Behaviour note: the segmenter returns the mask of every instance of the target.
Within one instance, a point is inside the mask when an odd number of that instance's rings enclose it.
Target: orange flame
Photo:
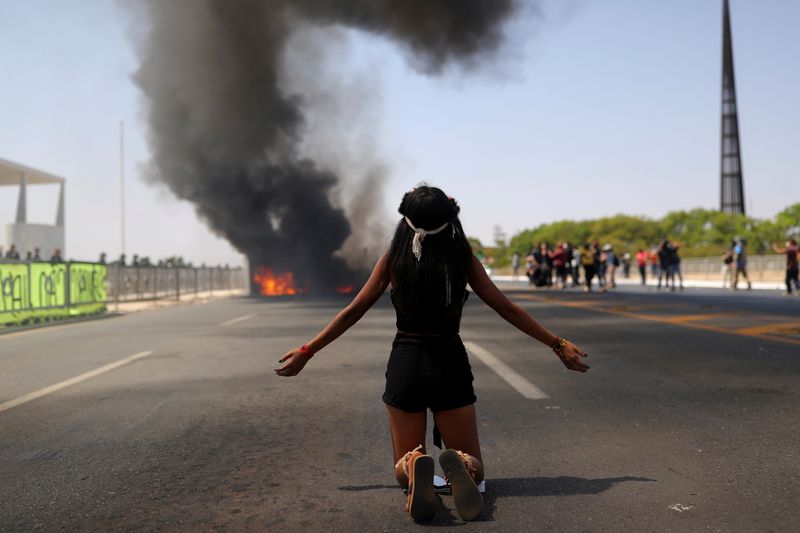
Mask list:
[[[348,294],[353,293],[355,289],[354,286],[350,285],[344,285],[346,286],[341,286],[336,288],[336,291],[341,294]]]
[[[294,276],[291,271],[280,275],[275,275],[269,268],[261,266],[253,278],[254,282],[259,285],[261,294],[267,296],[294,295],[305,292],[295,286]]]

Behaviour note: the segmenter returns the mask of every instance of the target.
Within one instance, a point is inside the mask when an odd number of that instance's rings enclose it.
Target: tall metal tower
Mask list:
[[[720,211],[728,213],[745,213],[745,208],[741,162],[738,117],[736,98],[732,43],[728,0],[723,0],[723,49],[722,84],[721,149],[721,204]]]

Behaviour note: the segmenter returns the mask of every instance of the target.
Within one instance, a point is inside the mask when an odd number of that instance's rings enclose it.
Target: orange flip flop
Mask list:
[[[408,454],[405,467],[409,482],[406,509],[415,521],[427,520],[433,517],[437,507],[437,502],[433,484],[434,468],[434,462],[433,458],[420,452],[421,446]]]
[[[462,452],[447,448],[439,457],[439,462],[451,486],[456,510],[463,521],[472,521],[479,516],[483,508],[483,498],[465,461],[462,457]]]

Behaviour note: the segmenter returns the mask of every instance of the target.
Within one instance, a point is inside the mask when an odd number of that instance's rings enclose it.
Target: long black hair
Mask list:
[[[395,290],[394,296],[396,303],[416,309],[439,310],[452,304],[462,305],[466,288],[468,270],[472,257],[472,249],[465,235],[458,216],[461,208],[439,188],[422,185],[405,194],[398,210],[403,217],[398,223],[389,251],[389,267]],[[412,250],[412,244],[415,233],[404,219],[409,219],[416,228],[430,231],[449,223],[441,232],[424,237],[421,258],[417,259]]]

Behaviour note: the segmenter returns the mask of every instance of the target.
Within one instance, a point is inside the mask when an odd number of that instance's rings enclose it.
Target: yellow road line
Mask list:
[[[659,305],[640,305],[634,306],[618,305],[614,305],[609,308],[616,311],[638,311],[642,310],[663,309],[667,308],[667,306]]]
[[[675,324],[682,324],[687,322],[691,322],[721,317],[731,316],[731,313],[709,313],[707,314],[679,315],[675,316],[664,317],[666,322],[669,322]]]
[[[752,333],[750,328],[744,328],[740,330],[716,326],[699,322],[688,321],[684,322],[677,322],[671,321],[671,317],[667,317],[655,315],[622,311],[596,306],[590,306],[591,302],[580,302],[564,301],[525,294],[523,295],[514,295],[513,298],[526,299],[565,307],[580,308],[598,312],[647,321],[656,322],[720,333],[774,341],[794,345],[800,345],[800,339],[770,335],[765,332],[757,333]],[[792,323],[796,328],[798,323]],[[775,331],[771,328],[770,332]]]
[[[592,301],[564,301],[563,303],[568,306],[578,308],[595,307],[596,303]],[[532,295],[520,295],[519,298],[524,298],[532,300],[539,301],[547,302],[552,301],[548,298],[543,297],[539,297]]]
[[[750,335],[761,335],[771,333],[778,333],[782,330],[788,330],[794,332],[800,331],[800,322],[796,321],[797,322],[787,322],[775,323],[758,326],[736,329],[737,334]]]

